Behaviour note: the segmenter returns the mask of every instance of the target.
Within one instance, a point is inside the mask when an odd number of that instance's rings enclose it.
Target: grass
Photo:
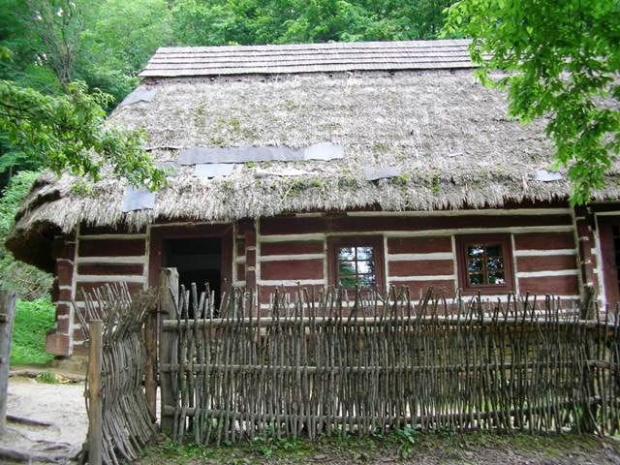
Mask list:
[[[54,357],[45,352],[45,341],[47,331],[53,328],[55,310],[48,296],[31,301],[27,301],[21,300],[17,302],[12,338],[10,362],[10,366],[21,365],[30,365],[45,364]]]
[[[397,463],[478,463],[477,459],[482,452],[486,458],[485,463],[499,463],[517,455],[517,460],[508,463],[555,463],[556,459],[572,454],[596,461],[596,454],[601,454],[604,449],[612,450],[615,458],[620,457],[619,446],[612,440],[604,440],[589,436],[567,435],[535,435],[512,433],[508,434],[477,432],[460,434],[452,432],[422,433],[411,428],[389,434],[363,438],[349,435],[323,437],[315,441],[295,438],[281,439],[270,436],[263,436],[229,445],[203,447],[191,443],[179,444],[167,439],[146,449],[139,463],[143,465],[196,465],[200,464],[225,465],[320,463],[348,464],[392,462]]]

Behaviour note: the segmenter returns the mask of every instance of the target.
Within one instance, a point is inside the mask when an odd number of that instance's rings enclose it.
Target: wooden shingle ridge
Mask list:
[[[141,73],[140,77],[180,77],[259,74],[282,74],[359,71],[422,70],[473,68],[468,51],[469,40],[431,40],[425,41],[369,42],[305,44],[241,46],[181,47],[160,47]]]

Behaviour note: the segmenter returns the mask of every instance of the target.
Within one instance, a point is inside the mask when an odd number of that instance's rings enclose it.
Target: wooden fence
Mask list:
[[[147,311],[154,308],[155,296],[146,294],[132,299],[126,284],[107,286],[82,295],[86,306],[82,312],[74,302],[76,313],[80,318],[85,340],[89,345],[89,369],[86,388],[87,409],[89,416],[89,426],[87,450],[89,464],[118,464],[137,459],[139,450],[151,439],[155,432],[155,419],[150,410],[143,385],[145,355],[145,348],[142,338],[142,329]]]
[[[213,444],[261,435],[316,437],[321,434],[352,432],[363,435],[410,427],[426,430],[454,430],[493,429],[544,432],[576,431],[615,434],[618,430],[620,387],[620,324],[609,315],[595,320],[581,320],[577,314],[566,314],[552,298],[537,302],[528,299],[484,304],[478,300],[436,301],[429,294],[423,302],[414,305],[404,290],[385,298],[376,295],[363,298],[330,291],[310,296],[304,291],[277,294],[269,310],[257,311],[254,297],[240,290],[223,299],[220,309],[214,309],[209,294],[199,294],[194,286],[177,294],[174,270],[167,270],[162,312],[168,313],[161,325],[160,372],[162,391],[162,424],[178,441],[189,436],[197,443]]]

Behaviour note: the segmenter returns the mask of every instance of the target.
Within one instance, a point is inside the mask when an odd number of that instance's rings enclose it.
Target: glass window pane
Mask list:
[[[376,284],[376,279],[373,247],[363,246],[358,247],[342,247],[338,248],[338,273],[339,285],[347,288],[360,287],[374,287]]]
[[[349,275],[345,276],[341,276],[339,280],[339,284],[341,287],[350,288],[354,288],[356,285],[356,279],[354,275]]]
[[[358,261],[357,265],[357,269],[358,273],[363,274],[374,274],[374,264],[373,262],[365,261]]]
[[[483,256],[485,251],[484,246],[480,245],[469,245],[467,249],[467,253],[468,257],[477,258]]]
[[[372,260],[373,258],[373,248],[371,247],[357,247],[357,259],[361,261],[362,260]]]
[[[503,259],[500,255],[496,257],[489,257],[487,261],[487,265],[489,272],[500,270],[502,270],[504,266],[503,265]]]
[[[502,285],[505,284],[504,274],[502,270],[495,272],[490,272],[489,275],[488,284],[498,285]]]
[[[484,279],[482,274],[471,274],[467,277],[469,278],[469,283],[473,285],[479,285],[484,284]]]
[[[360,275],[357,281],[359,286],[364,287],[374,287],[375,285],[375,277],[372,275]]]
[[[349,248],[351,247],[345,248],[347,247],[343,248],[339,248],[338,251],[338,259],[341,260],[347,260],[351,261],[355,259],[354,250],[354,248]]]
[[[478,273],[482,271],[482,260],[480,259],[470,259],[468,262],[468,272],[471,273]]]
[[[486,247],[486,250],[487,256],[492,257],[501,257],[502,255],[501,249],[501,245],[490,245]]]
[[[339,273],[340,275],[349,274],[356,274],[355,262],[351,261],[340,261],[339,264]]]

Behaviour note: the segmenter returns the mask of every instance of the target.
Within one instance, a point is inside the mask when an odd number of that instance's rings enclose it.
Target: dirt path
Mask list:
[[[84,383],[68,384],[48,384],[39,382],[34,379],[19,377],[14,377],[9,380],[8,397],[8,414],[51,424],[47,427],[35,426],[9,422],[9,430],[0,440],[0,447],[10,448],[26,452],[43,453],[72,456],[79,451],[85,439],[88,426],[84,400]],[[57,444],[61,447],[57,450],[50,450],[50,444]]]

